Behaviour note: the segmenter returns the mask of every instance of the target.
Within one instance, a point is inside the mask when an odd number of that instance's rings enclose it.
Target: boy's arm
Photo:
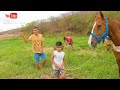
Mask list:
[[[65,56],[64,55],[63,61],[61,67],[63,70],[64,68],[65,60]]]
[[[54,61],[54,55],[53,53],[51,57],[52,59],[52,64],[54,64],[56,68],[60,69],[61,67],[58,66]]]
[[[25,33],[20,32],[19,35],[19,36],[23,38],[24,42],[27,43],[31,41],[28,39],[27,40],[24,34]]]
[[[67,41],[64,42],[66,46],[69,45]]]

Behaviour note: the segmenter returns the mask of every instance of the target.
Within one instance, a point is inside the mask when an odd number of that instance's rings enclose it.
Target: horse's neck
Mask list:
[[[110,19],[109,20],[109,36],[113,42],[115,46],[120,46],[120,23],[117,22]]]

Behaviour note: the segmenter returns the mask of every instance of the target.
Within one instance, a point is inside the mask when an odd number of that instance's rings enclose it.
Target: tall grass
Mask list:
[[[51,55],[54,49],[56,40],[57,41],[62,41],[64,45],[63,38],[64,37],[59,36],[57,37],[44,37],[45,39],[44,43],[45,51],[45,52],[47,56],[47,61],[44,68],[41,68],[38,70],[35,69],[35,62],[33,56],[32,48],[32,44],[30,43],[26,44],[21,38],[16,38],[5,40],[0,40],[0,78],[8,79],[12,78],[13,79],[19,79],[17,78],[24,79],[45,79],[49,78],[49,79],[53,78],[52,75],[53,71],[52,68],[51,59]],[[65,48],[63,50],[65,53],[66,62],[65,63],[65,71],[67,75],[67,78],[86,79],[117,79],[119,78],[118,73],[118,67],[115,61],[115,58],[113,54],[114,53],[106,52],[104,49],[102,44],[98,45],[96,49],[93,49],[89,47],[87,43],[88,37],[84,36],[79,37],[75,36],[73,36],[74,41],[73,48],[69,49]],[[40,61],[42,61],[41,58]]]

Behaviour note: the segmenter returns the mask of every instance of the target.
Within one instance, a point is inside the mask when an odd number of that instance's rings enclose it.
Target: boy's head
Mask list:
[[[66,38],[67,37],[64,37],[64,42]]]
[[[34,27],[33,29],[33,33],[37,35],[39,32],[39,28],[38,27]]]
[[[59,52],[63,50],[63,47],[62,42],[56,42],[56,50]]]

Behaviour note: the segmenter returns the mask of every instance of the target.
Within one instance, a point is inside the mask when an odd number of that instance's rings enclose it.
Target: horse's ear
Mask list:
[[[103,19],[104,17],[104,16],[102,12],[100,10],[100,15]]]

